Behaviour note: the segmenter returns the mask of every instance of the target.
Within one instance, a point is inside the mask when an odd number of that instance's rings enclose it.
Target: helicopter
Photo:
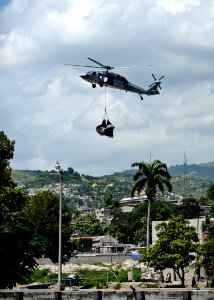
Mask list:
[[[96,88],[97,84],[101,87],[105,86],[108,87],[116,89],[123,90],[127,92],[131,92],[139,94],[141,100],[143,100],[142,94],[144,94],[148,96],[156,95],[160,94],[158,88],[161,89],[161,79],[165,77],[163,76],[158,79],[157,80],[154,74],[152,74],[154,81],[151,85],[149,85],[148,89],[144,89],[138,86],[131,83],[124,77],[111,71],[113,69],[115,69],[115,67],[108,66],[101,63],[91,58],[86,58],[88,59],[98,65],[98,66],[85,65],[73,64],[64,64],[66,65],[70,65],[74,66],[91,68],[98,69],[103,69],[98,71],[94,70],[88,72],[80,76],[82,79],[92,84],[92,88]]]

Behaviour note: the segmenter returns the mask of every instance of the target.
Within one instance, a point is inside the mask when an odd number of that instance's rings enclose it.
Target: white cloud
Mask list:
[[[190,10],[196,6],[200,5],[201,0],[158,0],[157,2],[159,7],[163,8],[166,12],[173,14],[179,13],[183,12],[187,10]]]
[[[148,161],[151,153],[153,158],[158,158],[169,164],[182,164],[184,149],[191,162],[213,161],[213,138],[214,122],[212,114],[214,109],[213,94],[214,88],[213,53],[214,43],[212,38],[213,32],[214,6],[211,1],[132,1],[127,0],[121,1],[86,0],[82,1],[49,0],[45,1],[14,0],[0,12],[0,66],[2,71],[0,76],[1,92],[0,115],[0,125],[10,139],[16,139],[15,155],[11,165],[15,168],[24,169],[51,169],[58,159],[65,169],[70,166],[85,174],[100,175],[129,168],[132,162],[142,160]],[[92,89],[89,83],[83,82],[79,76],[89,69],[68,67],[64,63],[91,64],[86,57],[91,57],[105,64],[116,66],[127,66],[138,65],[138,68],[115,70],[131,82],[146,88],[153,80],[151,73],[155,74],[158,78],[163,75],[161,95],[146,97],[141,101],[138,95],[110,89],[106,90],[106,100],[108,117],[115,126],[115,137],[111,139],[99,136],[94,128],[102,121],[105,103],[105,90],[101,88]],[[154,67],[145,67],[150,63]]]

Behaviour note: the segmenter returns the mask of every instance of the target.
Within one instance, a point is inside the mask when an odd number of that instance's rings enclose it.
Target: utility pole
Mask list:
[[[60,181],[60,193],[59,210],[59,243],[58,260],[58,288],[60,292],[63,288],[62,283],[62,194],[63,176],[63,169],[61,169],[61,168],[58,161],[57,160],[55,167],[56,171],[59,173]]]

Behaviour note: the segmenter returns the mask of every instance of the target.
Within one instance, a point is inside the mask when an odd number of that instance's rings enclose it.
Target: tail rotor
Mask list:
[[[148,87],[150,87],[155,86],[159,88],[161,91],[161,84],[160,86],[161,82],[161,78],[162,80],[165,76],[164,75],[162,76],[157,80],[154,74],[152,74],[153,77],[155,81]]]

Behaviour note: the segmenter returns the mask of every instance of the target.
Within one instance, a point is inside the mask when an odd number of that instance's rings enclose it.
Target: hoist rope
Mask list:
[[[106,118],[108,120],[107,112],[106,107],[106,85],[105,88],[105,105],[104,116],[104,120]]]

